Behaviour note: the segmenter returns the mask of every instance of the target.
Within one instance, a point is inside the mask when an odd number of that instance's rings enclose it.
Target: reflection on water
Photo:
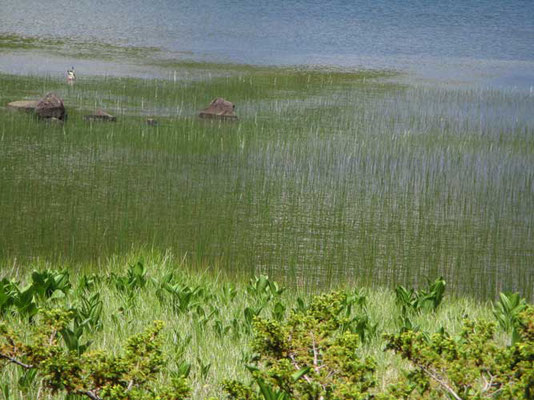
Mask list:
[[[527,87],[534,85],[534,2],[526,0],[427,1],[401,2],[393,0],[365,1],[347,1],[273,0],[268,2],[195,0],[143,2],[139,1],[78,2],[74,6],[72,1],[26,2],[3,0],[0,16],[0,29],[4,32],[47,37],[51,36],[102,41],[119,45],[160,47],[169,52],[192,52],[198,59],[255,64],[302,64],[399,69],[418,72],[424,78],[442,78],[461,81],[481,80],[485,83]],[[1,60],[0,67],[5,70],[6,60]]]

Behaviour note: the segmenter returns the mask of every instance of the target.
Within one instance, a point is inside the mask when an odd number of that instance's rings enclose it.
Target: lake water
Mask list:
[[[195,0],[171,1],[92,1],[78,2],[55,0],[44,3],[1,0],[0,32],[43,37],[56,37],[103,41],[109,43],[132,46],[155,46],[173,54],[187,54],[197,59],[254,64],[331,65],[350,67],[391,68],[412,72],[424,79],[466,82],[479,82],[485,85],[516,87],[530,89],[534,84],[534,2],[530,0],[419,1],[399,2],[394,0],[362,1],[332,1],[272,0],[268,2]],[[5,57],[0,70],[21,70]],[[38,65],[27,62],[23,70],[34,72]],[[117,74],[116,68],[110,67],[109,72]]]
[[[135,61],[135,55],[121,59],[34,50],[0,48],[0,71],[19,75],[0,75],[0,102],[39,97],[51,89],[64,98],[70,117],[64,125],[45,124],[25,114],[11,113],[0,107],[0,259],[22,264],[36,258],[71,262],[100,260],[141,247],[153,247],[243,274],[265,273],[298,285],[329,286],[353,281],[373,285],[417,284],[443,275],[454,292],[489,298],[506,289],[534,299],[534,1],[525,1],[327,2],[274,0],[260,4],[244,1],[83,1],[20,2],[0,0],[0,33],[46,38],[71,38],[81,42],[162,48],[153,55],[162,59],[189,59],[248,64],[329,66],[350,70],[362,67],[405,71],[411,85],[344,74],[262,68],[205,65],[163,67]],[[207,124],[197,118],[198,110],[220,95],[236,103],[240,121],[234,124]],[[82,115],[100,106],[119,117],[116,124],[86,124]],[[80,78],[72,88],[64,83],[64,70],[74,64]],[[116,77],[124,75],[171,78],[159,80],[135,80]],[[160,119],[159,127],[148,127],[143,119],[148,115]]]

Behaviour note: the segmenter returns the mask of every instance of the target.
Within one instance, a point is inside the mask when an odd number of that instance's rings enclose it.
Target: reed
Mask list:
[[[454,293],[493,299],[501,291],[518,291],[526,298],[533,299],[534,153],[534,97],[517,92],[479,88],[437,87],[399,83],[394,73],[365,71],[357,72],[184,63],[165,64],[170,80],[81,76],[73,87],[50,77],[0,75],[0,103],[25,98],[35,98],[54,90],[64,99],[70,116],[64,125],[46,124],[30,115],[0,111],[0,257],[4,264],[26,265],[36,259],[59,263],[102,265],[113,254],[125,254],[137,248],[171,249],[175,254],[186,254],[189,263],[214,265],[234,277],[267,274],[288,285],[311,289],[334,287],[346,282],[369,286],[419,285],[425,279],[443,275]],[[238,123],[207,122],[197,118],[197,112],[217,96],[237,104]],[[101,107],[119,118],[115,124],[86,123],[82,116]],[[157,127],[144,124],[148,116],[160,121]]]

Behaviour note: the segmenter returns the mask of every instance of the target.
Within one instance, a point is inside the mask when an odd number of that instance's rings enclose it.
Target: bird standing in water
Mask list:
[[[67,76],[67,83],[73,85],[76,79],[76,76],[74,71],[74,67],[71,67],[71,69],[67,70],[66,74]]]

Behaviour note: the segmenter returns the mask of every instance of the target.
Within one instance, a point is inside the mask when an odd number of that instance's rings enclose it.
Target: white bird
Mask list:
[[[72,84],[73,84],[76,79],[76,76],[74,71],[74,67],[70,67],[72,68],[66,71],[67,79],[67,83]]]

